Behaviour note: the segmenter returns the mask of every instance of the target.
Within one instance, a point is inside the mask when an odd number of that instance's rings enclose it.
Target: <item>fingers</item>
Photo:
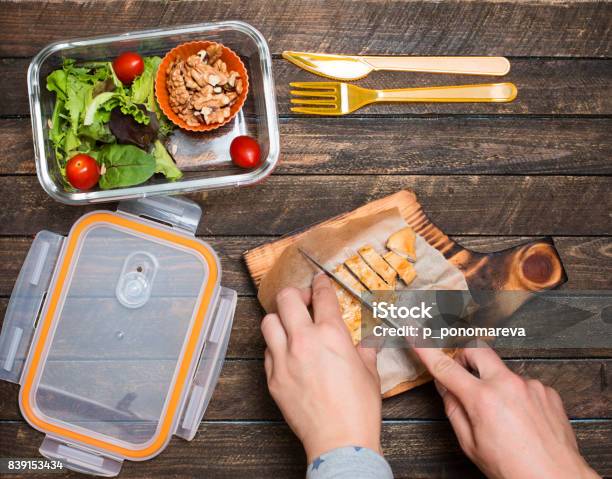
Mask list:
[[[548,387],[546,390],[547,399],[552,405],[555,411],[566,418],[567,418],[567,414],[564,407],[563,402],[559,394],[554,388]]]
[[[473,446],[474,441],[471,424],[467,413],[455,395],[447,390],[442,384],[435,380],[434,383],[443,401],[446,414],[463,448],[469,448]]]
[[[307,306],[311,304],[312,293],[312,289],[310,288],[302,288],[304,289],[299,289],[300,295],[303,301]]]
[[[269,349],[267,347],[264,353],[264,367],[266,375],[267,381],[269,382],[272,376],[273,370],[273,361],[272,356]]]
[[[528,388],[539,403],[542,410],[542,414],[546,419],[551,429],[555,431],[558,437],[564,436],[570,445],[576,449],[578,448],[575,434],[571,426],[561,399],[557,391],[544,385],[539,380],[529,379],[526,382]]]
[[[434,378],[443,386],[456,396],[463,404],[470,402],[475,390],[479,385],[479,380],[464,368],[457,362],[446,354],[441,349],[431,348],[414,348],[414,352],[423,363]]]
[[[268,314],[262,319],[260,327],[270,354],[280,356],[282,352],[286,350],[287,346],[287,335],[279,317],[277,314]]]
[[[290,336],[296,333],[301,329],[312,325],[312,320],[308,311],[307,304],[304,300],[302,291],[298,289],[289,287],[283,289],[277,294],[276,298],[278,315],[286,332]]]
[[[362,347],[361,344],[357,346],[357,351],[362,361],[372,376],[379,378],[377,367],[377,350],[374,348]]]
[[[471,347],[463,349],[460,354],[470,368],[478,372],[481,379],[488,379],[510,371],[494,350],[484,343],[483,347],[479,342],[479,347]]]
[[[312,285],[312,304],[314,315],[314,320],[315,324],[320,324],[324,322],[342,323],[340,308],[336,294],[330,279],[324,274],[315,275]]]

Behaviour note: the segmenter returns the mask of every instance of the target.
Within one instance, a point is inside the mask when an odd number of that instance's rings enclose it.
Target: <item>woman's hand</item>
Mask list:
[[[344,446],[361,446],[380,452],[381,402],[379,379],[376,367],[376,349],[356,348],[342,319],[338,302],[330,280],[324,275],[317,275],[313,281],[312,290],[302,291],[292,288],[283,289],[277,296],[277,314],[267,314],[262,321],[261,329],[267,345],[265,353],[265,367],[270,393],[278,405],[286,421],[304,445],[309,463],[325,452]],[[312,302],[313,316],[309,314],[308,306]]]
[[[435,378],[437,388],[443,399],[446,413],[465,453],[489,478],[518,479],[541,478],[582,478],[599,477],[588,465],[580,455],[574,433],[566,415],[561,399],[556,391],[535,380],[526,380],[510,371],[493,350],[488,347],[463,349],[454,360],[437,349],[425,348],[415,348],[415,352]]]

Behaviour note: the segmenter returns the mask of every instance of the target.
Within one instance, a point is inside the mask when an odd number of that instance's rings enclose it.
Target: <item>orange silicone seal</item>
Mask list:
[[[173,432],[172,427],[185,389],[188,385],[190,370],[199,353],[197,348],[198,340],[203,329],[206,316],[212,301],[219,274],[214,254],[203,244],[194,238],[190,238],[115,214],[104,212],[94,212],[82,217],[73,227],[66,241],[65,251],[58,265],[55,287],[49,292],[47,309],[37,328],[37,336],[33,341],[29,367],[24,372],[22,387],[19,393],[19,400],[22,413],[29,424],[40,431],[73,442],[89,446],[122,457],[134,460],[143,460],[154,456],[165,446]],[[139,449],[125,447],[115,443],[93,437],[62,424],[50,421],[41,415],[37,409],[33,395],[36,387],[35,380],[45,363],[45,347],[52,338],[53,323],[57,321],[56,314],[60,306],[62,293],[85,232],[94,224],[110,224],[128,230],[133,230],[159,241],[164,241],[179,245],[198,253],[208,267],[209,279],[203,290],[197,306],[192,329],[178,363],[177,374],[172,388],[169,393],[167,405],[154,439]]]
[[[230,116],[222,122],[218,123],[204,124],[197,126],[190,126],[175,113],[170,106],[168,91],[166,84],[168,67],[177,57],[185,60],[190,56],[196,54],[197,52],[217,43],[209,41],[195,41],[182,44],[169,51],[163,59],[158,70],[155,82],[155,92],[157,101],[164,114],[177,126],[188,131],[201,132],[214,130],[226,124],[233,119],[243,106],[247,96],[249,87],[248,74],[244,64],[238,55],[226,46],[219,44],[222,48],[221,58],[226,64],[229,70],[237,71],[243,81],[243,91],[238,97],[236,101],[230,108]]]

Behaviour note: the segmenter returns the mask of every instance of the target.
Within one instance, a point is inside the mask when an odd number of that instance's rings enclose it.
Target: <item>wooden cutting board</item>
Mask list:
[[[452,240],[427,218],[413,191],[404,190],[394,194],[369,203],[357,209],[309,227],[305,230],[245,252],[244,256],[250,274],[257,288],[263,277],[276,261],[287,246],[299,240],[305,233],[318,226],[339,225],[353,219],[397,207],[405,220],[415,231],[441,252],[454,265],[463,272],[470,288],[479,289],[536,291],[553,288],[565,282],[567,278],[559,256],[551,238],[544,238],[492,253],[479,253],[467,249]]]
[[[451,239],[429,220],[413,192],[407,189],[369,203],[357,209],[309,227],[303,231],[292,234],[244,253],[245,260],[250,274],[257,288],[262,279],[287,247],[297,241],[310,230],[319,226],[339,226],[350,220],[393,208],[398,208],[405,221],[430,244],[437,249],[464,274],[470,290],[499,291],[503,290],[524,291],[539,291],[554,288],[568,280],[560,258],[551,238],[543,238],[493,253],[483,253],[472,251],[460,245]],[[427,375],[410,382],[400,384],[384,395],[389,397],[409,389],[430,379]]]

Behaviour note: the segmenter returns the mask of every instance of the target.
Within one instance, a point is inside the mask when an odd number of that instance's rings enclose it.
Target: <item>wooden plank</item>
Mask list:
[[[560,260],[551,240],[545,239],[491,253],[473,252],[455,242],[430,220],[413,192],[406,189],[371,202],[304,230],[246,252],[244,256],[250,275],[257,286],[290,247],[296,244],[309,234],[314,234],[322,228],[341,228],[352,221],[393,209],[397,209],[401,217],[414,231],[442,253],[449,262],[462,271],[470,288],[483,287],[504,290],[538,290],[554,288],[566,282],[567,278]],[[526,277],[523,262],[534,255],[546,265],[549,274],[531,278]],[[290,262],[297,260],[303,262],[303,267],[308,267],[308,263],[296,250],[286,259]],[[265,309],[270,310],[270,304],[264,304]],[[377,288],[366,284],[372,290]]]
[[[573,290],[612,290],[612,238],[596,238],[563,237],[555,239],[555,243],[567,272],[569,280],[563,288]],[[264,313],[254,297],[241,297],[239,300],[227,357],[242,358],[261,358],[265,347],[258,325]],[[259,237],[236,238],[232,237],[218,238],[204,237],[220,255],[223,271],[223,284],[236,290],[242,295],[254,295],[254,289],[242,260],[242,253],[271,239]],[[0,262],[3,266],[3,273],[0,277],[0,296],[5,296],[0,302],[0,319],[4,316],[10,293],[31,242],[31,238],[0,238]],[[469,248],[480,251],[494,251],[535,239],[531,237],[516,238],[512,237],[456,237],[455,240]],[[535,357],[577,357],[606,355],[605,351],[586,349],[566,349],[557,351],[506,351],[505,356],[525,356],[529,353]]]
[[[609,133],[612,128],[612,118],[550,118],[528,117],[487,118],[457,117],[429,118],[355,118],[323,119],[284,119],[280,121],[281,159],[275,172],[289,174],[336,174],[344,171],[356,174],[612,174],[612,144]],[[35,166],[29,118],[0,119],[0,151],[5,152],[0,163],[0,175],[35,174]]]
[[[517,58],[512,60],[512,71],[504,78],[429,74],[377,72],[356,83],[367,88],[398,88],[506,81],[514,82],[520,91],[517,99],[510,103],[458,103],[415,103],[376,105],[361,109],[357,114],[361,116],[386,114],[407,115],[457,114],[518,115],[550,115],[554,114],[573,115],[602,115],[612,113],[612,99],[608,93],[611,87],[612,60],[582,59],[545,59]],[[0,95],[3,99],[0,108],[0,115],[27,115],[29,111],[26,76],[29,59],[0,58]],[[282,115],[291,114],[289,100],[289,81],[321,81],[321,77],[306,72],[282,59],[274,59],[273,64],[278,112]],[[317,116],[313,121],[321,121]]]
[[[357,85],[374,89],[436,86],[499,82],[514,82],[518,89],[517,99],[509,103],[413,103],[369,105],[355,113],[361,116],[388,114],[404,115],[461,114],[504,115],[541,115],[564,114],[585,115],[608,114],[612,112],[612,100],[607,93],[611,89],[612,60],[553,60],[512,58],[510,73],[503,77],[478,77],[466,75],[443,75],[378,72],[356,83]],[[298,81],[321,81],[321,77],[304,71],[287,62],[274,62],[279,114],[290,114],[289,89],[289,82]]]
[[[612,205],[612,177],[560,176],[383,176],[313,176],[272,176],[262,183],[239,191],[229,190],[194,194],[190,197],[201,204],[204,213],[198,232],[203,235],[273,235],[286,234],[356,208],[368,202],[406,188],[415,191],[425,211],[435,224],[450,235],[609,235],[612,231],[609,215]],[[21,206],[5,209],[0,227],[0,235],[32,235],[44,228],[65,234],[75,220],[88,210],[116,207],[112,204],[103,206],[75,207],[58,204],[41,189],[36,177],[0,177],[0,195],[6,203]]]
[[[605,304],[605,289],[598,295],[589,288],[578,290],[570,282],[570,288],[539,298],[514,316],[512,327],[526,327],[528,340],[499,340],[498,346],[504,348],[504,354],[510,357],[525,357],[533,354],[538,357],[591,356],[612,355],[612,350],[605,340],[611,329],[595,315]],[[102,354],[106,357],[129,357],[137,352],[126,348],[126,344],[140,345],[138,338],[143,338],[146,344],[156,345],[152,356],[157,357],[171,345],[174,333],[161,338],[154,332],[164,329],[168,317],[154,313],[157,309],[165,311],[171,308],[178,321],[192,310],[180,295],[173,294],[152,296],[147,307],[134,312],[134,320],[123,342],[104,345],[98,342],[98,332],[110,328],[113,335],[124,327],[114,314],[117,306],[112,278],[117,274],[112,272],[111,276],[91,278],[85,281],[82,275],[80,281],[87,285],[81,292],[73,294],[71,299],[73,306],[86,312],[79,316],[70,315],[66,317],[70,328],[80,328],[82,321],[91,325],[80,333],[87,335],[82,339],[93,344],[91,354]],[[258,324],[264,313],[253,297],[240,296],[229,355],[236,353],[234,357],[261,357],[263,349]],[[61,342],[62,346],[56,350],[58,355],[75,356],[69,342]],[[0,319],[6,308],[8,298],[0,299]],[[563,298],[569,298],[572,309],[566,309]],[[173,332],[180,337],[183,333],[177,330]],[[472,288],[477,292],[481,288],[477,285]],[[182,311],[182,304],[188,309]],[[171,358],[175,353],[167,353]],[[91,309],[93,303],[97,308]]]
[[[265,343],[259,329],[259,324],[265,313],[255,297],[239,297],[227,354],[227,358],[238,359],[259,359],[263,358]],[[612,357],[612,351],[608,348],[582,347],[570,347],[551,349],[524,349],[506,348],[501,351],[504,357],[509,358],[515,357],[520,358],[528,357],[539,358],[578,358],[601,357]],[[605,327],[599,324],[593,324],[592,331],[575,339],[575,345],[597,344],[597,340],[592,338],[600,332],[605,332]],[[9,298],[0,298],[0,325],[5,313]]]
[[[259,328],[259,324],[265,313],[256,298],[250,297],[239,297],[238,304],[227,354],[227,358],[263,358],[265,344]],[[609,334],[609,326],[602,324],[596,320],[583,322],[588,331],[578,331],[574,342],[575,346],[572,350],[571,341],[565,341],[571,343],[565,347],[554,348],[550,347],[545,349],[511,348],[507,347],[501,351],[502,355],[507,358],[523,358],[527,357],[540,358],[578,358],[601,357],[612,357],[612,350],[609,345],[605,347],[593,347],[602,344],[601,336],[597,338],[597,334]],[[3,307],[6,303],[7,299],[0,299],[0,319],[3,315]],[[534,332],[517,317],[517,324],[526,327],[528,331]]]
[[[281,161],[278,169],[279,173],[333,174],[349,170],[353,174],[531,174],[547,173],[560,174],[609,174],[612,170],[612,145],[609,134],[612,123],[610,119],[472,118],[430,118],[356,119],[348,118],[318,120],[306,119],[281,121]]]
[[[265,242],[268,238],[256,237],[226,237],[222,238],[208,237],[201,238],[210,244],[220,256],[222,268],[222,283],[226,286],[236,290],[242,295],[253,295],[254,291],[242,259],[242,253],[246,250]],[[0,263],[2,267],[2,275],[0,275],[0,296],[6,296],[10,295],[20,269],[32,241],[31,237],[7,237],[0,239]]]
[[[29,118],[23,119],[6,119],[0,120],[0,147],[4,153],[0,162],[0,174],[35,174],[36,169],[31,128]]]
[[[205,422],[192,442],[187,442],[174,437],[167,448],[156,459],[138,463],[126,461],[122,470],[122,477],[137,478],[194,476],[199,477],[230,478],[243,477],[266,479],[270,477],[304,478],[306,460],[300,444],[284,423],[223,423]],[[449,424],[445,421],[417,423],[384,423],[382,431],[382,447],[397,479],[406,478],[479,478],[483,477],[461,452]],[[612,441],[612,421],[579,422],[573,422],[580,449],[587,462],[603,476],[612,475],[612,450],[602,446]],[[39,457],[38,449],[43,436],[21,422],[0,423],[0,453],[4,457]],[[60,473],[53,477],[81,477],[75,473]],[[30,475],[12,475],[17,479],[30,477]]]
[[[0,56],[30,56],[50,42],[80,35],[66,31],[65,24],[76,24],[88,36],[171,25],[232,19],[247,21],[260,30],[269,42],[272,52],[279,53],[282,49],[373,54],[438,54],[538,56],[609,56],[612,49],[608,23],[612,10],[608,2],[587,1],[501,2],[493,0],[479,0],[471,2],[399,1],[341,1],[335,2],[290,0],[277,4],[263,1],[215,0],[201,3],[185,1],[174,2],[134,0],[127,3],[117,0],[105,2],[67,1],[37,2],[31,0],[4,2],[0,28]]]
[[[562,288],[574,290],[612,290],[612,238],[600,237],[555,237],[554,241],[568,275],[568,281]],[[242,256],[245,251],[274,240],[274,238],[252,236],[254,237],[201,237],[217,251],[221,260],[223,275],[222,281],[224,285],[238,291],[239,295],[254,295],[255,291],[246,269]],[[31,237],[0,237],[0,262],[3,266],[3,273],[0,277],[0,296],[9,296],[31,243]],[[460,244],[475,251],[486,252],[496,251],[529,241],[534,241],[534,237],[458,237],[453,238]]]
[[[0,115],[19,115],[30,114],[29,106],[27,80],[27,69],[31,59],[22,59],[0,58],[0,80],[3,84],[10,83],[10,87],[7,85],[2,91],[3,100],[0,109]]]
[[[562,398],[569,417],[574,419],[599,418],[612,418],[612,390],[610,386],[612,378],[612,359],[604,360],[506,360],[506,364],[514,371],[526,377],[537,379],[557,390]],[[262,360],[227,360],[223,368],[221,375],[205,417],[208,420],[282,420],[281,415],[268,393]],[[417,419],[444,419],[445,415],[441,401],[432,383],[383,401],[383,418],[390,420]],[[0,386],[0,420],[20,420],[21,416],[17,404],[18,386],[2,382]],[[139,390],[156,390],[153,383],[158,376],[150,371],[163,368],[169,361],[159,362],[158,368],[151,360],[143,370],[145,380],[138,386]],[[107,374],[116,369],[125,369],[125,362],[105,361],[98,366]],[[97,395],[88,393],[102,403],[106,403],[104,394]],[[85,361],[82,365],[91,371],[91,361]]]

